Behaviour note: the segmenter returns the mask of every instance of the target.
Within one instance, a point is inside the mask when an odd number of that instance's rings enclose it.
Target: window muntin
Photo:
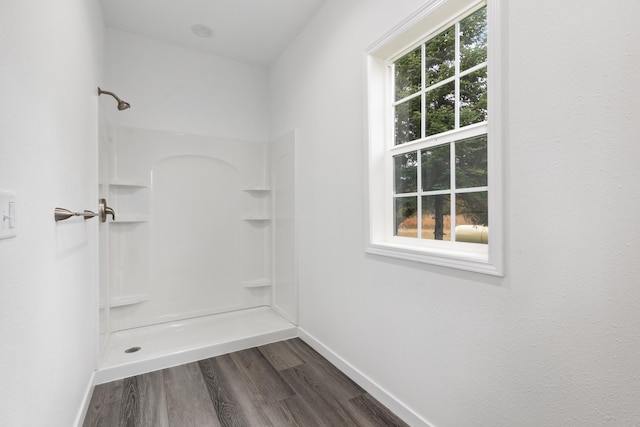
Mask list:
[[[467,225],[488,227],[488,184],[487,161],[487,134],[482,134],[449,143],[418,150],[414,150],[393,156],[394,170],[394,236],[451,241],[470,241],[466,239],[456,239],[456,225]],[[471,243],[489,243],[472,241]]]
[[[501,0],[427,0],[417,10],[375,42],[367,50],[367,167],[366,253],[500,276],[503,268],[502,235],[502,147],[506,125],[503,113],[507,107],[502,86],[506,69],[502,48],[506,36],[502,30],[506,16]],[[443,134],[428,127],[426,93],[453,82],[454,88],[448,95],[454,95],[454,120],[445,122]],[[434,167],[433,161],[424,158],[425,151],[440,149],[449,149],[449,181],[431,176],[423,177],[422,168]],[[486,137],[486,176],[476,174],[479,160],[463,152],[478,145],[461,142],[476,137]],[[427,67],[426,43],[439,36],[441,43],[448,48],[436,53],[449,61]],[[487,23],[481,31],[473,31],[472,15],[486,5]],[[456,219],[456,211],[464,214],[465,218],[458,217],[458,237],[476,239],[451,241],[451,218]],[[474,226],[482,215],[492,224],[491,243],[487,243],[488,227]],[[443,225],[435,225],[434,213],[437,206],[444,206]],[[456,166],[455,143],[464,155]],[[481,93],[473,93],[474,86],[485,86]],[[436,228],[442,231],[442,240],[436,240]],[[409,66],[420,62],[420,71]],[[451,38],[453,38],[453,64],[451,60]],[[396,89],[395,83],[399,81],[405,81]],[[430,97],[437,100],[436,91]],[[481,208],[486,197],[486,209]],[[435,112],[444,109],[432,107]],[[396,107],[410,101],[406,106]]]
[[[436,35],[393,62],[392,69],[394,93],[394,145],[398,145],[487,120],[487,19],[485,6]]]
[[[474,234],[466,227],[456,236],[456,227],[461,226],[482,227],[482,231],[488,234],[488,228],[487,107],[487,22],[485,6],[460,20],[393,62],[390,71],[393,77],[394,141],[389,152],[393,160],[393,233],[395,237],[423,240],[459,241],[488,244],[486,237],[479,240],[468,236]],[[447,136],[445,144],[439,141],[443,135]]]

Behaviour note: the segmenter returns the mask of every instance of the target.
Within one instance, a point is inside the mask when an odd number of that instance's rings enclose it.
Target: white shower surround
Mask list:
[[[283,339],[285,331],[297,322],[297,304],[294,195],[295,157],[295,132],[284,132],[269,143],[267,69],[193,51],[119,30],[107,29],[105,49],[105,80],[101,85],[115,90],[133,106],[126,113],[104,108],[105,118],[111,125],[112,151],[110,180],[122,185],[110,188],[117,217],[129,214],[129,219],[145,219],[149,221],[109,226],[111,237],[119,230],[134,229],[142,239],[138,241],[118,235],[120,247],[111,256],[141,261],[122,266],[119,272],[128,284],[122,287],[116,280],[113,287],[118,291],[128,289],[117,302],[124,303],[146,298],[150,301],[114,309],[110,320],[112,330],[135,326],[141,327],[115,333],[109,342],[103,338],[102,356],[95,379],[114,378],[131,369],[143,371],[152,367],[167,366],[185,355],[214,355],[220,350],[219,341],[230,352],[235,339],[256,345],[267,335],[274,340]],[[243,267],[237,271],[227,270],[227,281],[217,278],[222,290],[231,290],[233,302],[225,307],[194,307],[190,310],[183,300],[181,313],[173,311],[166,294],[162,303],[153,303],[155,283],[149,283],[149,273],[158,262],[145,257],[145,234],[158,224],[147,209],[155,202],[150,173],[154,162],[166,158],[186,155],[219,160],[238,169],[241,178],[231,196],[239,207],[231,219],[239,237],[231,246],[242,251]],[[240,323],[256,315],[266,316],[280,326],[245,331],[232,338],[220,338],[218,323],[229,315]],[[156,350],[153,336],[164,328],[172,332],[177,324],[191,328],[186,334],[194,338],[186,347],[172,342],[169,331],[161,352]],[[123,349],[137,345],[148,348],[125,359],[121,359]],[[176,207],[174,233],[182,224],[180,208]],[[260,220],[266,212],[272,217],[270,222]],[[230,247],[222,242],[213,252]],[[171,221],[168,212],[163,220],[167,225]],[[242,221],[243,217],[255,217],[256,221]],[[202,316],[185,322],[179,318]],[[149,359],[149,353],[155,353],[150,363],[140,361]],[[116,205],[126,203],[128,212]],[[230,314],[214,313],[238,309]],[[141,326],[153,322],[167,322],[149,326]],[[253,307],[259,305],[268,306],[268,310]],[[222,335],[228,335],[229,329],[225,327]]]
[[[109,126],[102,122],[101,137],[109,146],[100,153],[108,156],[108,171],[101,184],[117,217],[105,224],[108,250],[102,263],[101,279],[107,288],[101,292],[102,320],[102,355],[96,381],[106,381],[290,337],[296,336],[297,302],[295,259],[295,132],[289,132],[269,145],[164,131]],[[124,349],[141,346],[141,352],[124,354]]]
[[[265,158],[268,145],[168,132],[118,127],[115,131],[111,148],[109,202],[116,211],[116,222],[109,224],[110,252],[111,327],[113,331],[270,304],[270,286],[244,287],[243,283],[270,279],[269,240],[269,220],[246,221],[246,217],[265,218],[270,216],[269,195],[245,190],[269,187]]]
[[[108,344],[99,367],[94,376],[94,384],[99,384],[160,369],[200,360],[297,336],[297,327],[282,318],[268,306],[249,309],[131,329],[113,333],[109,338]],[[134,352],[126,351],[135,347],[140,349]]]

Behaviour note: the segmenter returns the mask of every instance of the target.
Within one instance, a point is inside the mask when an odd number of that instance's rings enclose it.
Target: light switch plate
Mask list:
[[[16,236],[16,206],[15,193],[8,191],[0,190],[0,240],[11,238]]]

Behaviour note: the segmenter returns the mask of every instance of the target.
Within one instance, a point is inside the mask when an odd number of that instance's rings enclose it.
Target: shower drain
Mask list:
[[[140,349],[141,351],[141,347],[135,346],[137,347],[132,347],[125,350],[124,352],[127,353],[134,353],[139,351]]]

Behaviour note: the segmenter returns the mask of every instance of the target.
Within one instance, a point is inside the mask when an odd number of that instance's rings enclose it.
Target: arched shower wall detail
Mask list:
[[[116,331],[272,304],[271,273],[272,234],[270,216],[271,193],[267,153],[269,144],[232,141],[203,136],[181,135],[168,132],[117,127],[111,149],[111,206],[124,217],[124,221],[110,224],[110,291],[112,304],[110,310],[110,331]]]

